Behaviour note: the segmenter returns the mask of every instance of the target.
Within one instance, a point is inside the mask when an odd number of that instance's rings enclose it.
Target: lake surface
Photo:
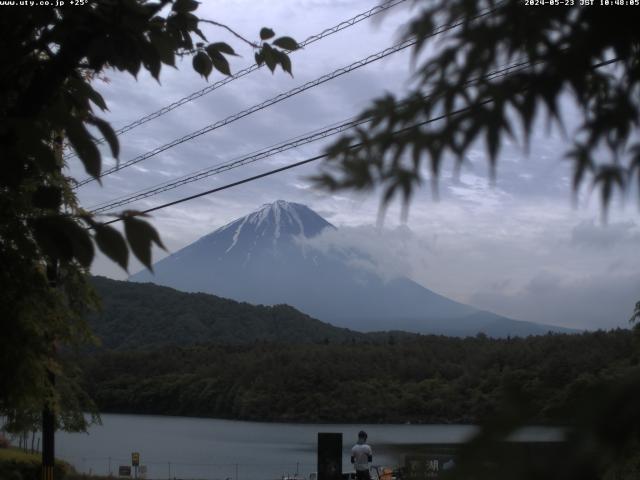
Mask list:
[[[140,464],[147,466],[147,478],[166,479],[274,480],[297,472],[305,477],[317,470],[317,433],[322,432],[343,433],[343,471],[351,471],[349,452],[359,430],[366,430],[374,452],[374,465],[402,465],[406,454],[427,451],[429,443],[462,443],[475,432],[475,427],[464,425],[354,425],[261,423],[195,418],[131,415],[102,414],[102,426],[92,426],[87,433],[56,433],[56,456],[70,462],[80,471],[103,475],[111,472],[117,476],[119,465],[131,465],[131,452],[140,452]],[[517,434],[519,440],[536,441],[559,441],[561,434],[557,429],[530,427]]]

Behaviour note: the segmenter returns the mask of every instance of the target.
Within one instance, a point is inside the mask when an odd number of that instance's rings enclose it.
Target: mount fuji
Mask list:
[[[153,265],[155,274],[145,270],[130,277],[129,281],[154,283],[189,292],[202,292],[256,304],[288,304],[316,318],[339,326],[362,331],[393,330],[463,336],[483,333],[494,337],[541,334],[551,331],[568,331],[558,327],[514,320],[456,302],[432,291],[407,278],[384,280],[372,272],[357,267],[343,254],[323,253],[302,241],[335,227],[305,205],[279,200],[220,228]]]

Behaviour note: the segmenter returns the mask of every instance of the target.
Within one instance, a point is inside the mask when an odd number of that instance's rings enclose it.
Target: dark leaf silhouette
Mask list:
[[[148,269],[152,270],[151,251],[151,246],[154,243],[161,248],[166,249],[161,241],[157,232],[149,223],[136,217],[139,212],[129,211],[123,213],[122,218],[124,224],[126,237],[133,253]]]
[[[128,268],[128,263],[129,251],[126,243],[121,233],[114,228],[107,225],[96,224],[95,229],[95,241],[100,250],[125,270]]]
[[[440,1],[430,3],[407,24],[404,39],[415,39],[414,58],[417,63],[414,87],[402,99],[380,97],[360,116],[371,119],[371,128],[364,133],[349,134],[328,149],[332,156],[317,179],[319,183],[347,189],[367,181],[352,176],[363,175],[366,169],[353,169],[353,162],[369,162],[365,153],[377,150],[377,159],[391,165],[398,151],[411,152],[415,161],[428,163],[432,172],[440,171],[447,152],[453,153],[454,166],[462,161],[471,145],[480,139],[486,146],[492,174],[497,169],[501,145],[506,136],[514,137],[512,124],[521,123],[525,147],[528,143],[535,116],[545,116],[552,128],[566,131],[561,109],[569,97],[574,98],[580,111],[580,128],[572,139],[575,146],[564,153],[574,164],[573,188],[575,192],[589,179],[600,187],[602,209],[607,210],[614,191],[627,191],[629,184],[626,179],[634,168],[633,150],[624,151],[627,142],[637,134],[640,123],[640,78],[637,60],[640,42],[635,26],[640,19],[640,11],[605,8],[570,8],[548,9],[525,8],[518,0],[469,2],[464,0]],[[375,179],[374,183],[383,186],[382,202],[387,203],[401,192],[396,188],[390,188],[403,173],[389,170],[390,174]],[[433,54],[420,55],[433,44]],[[357,148],[343,148],[354,144],[364,145]],[[595,164],[611,168],[597,169]],[[439,38],[447,39],[438,45]],[[427,121],[429,128],[421,127]]]
[[[285,50],[294,51],[300,48],[298,44],[293,38],[284,36],[286,37],[280,37],[271,42],[276,46]]]
[[[265,27],[263,27],[260,31],[260,36],[261,40],[267,40],[275,36],[275,34],[273,30],[269,28]]]

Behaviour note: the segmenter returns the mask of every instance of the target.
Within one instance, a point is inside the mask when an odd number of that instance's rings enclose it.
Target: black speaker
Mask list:
[[[342,470],[342,433],[318,433],[318,465],[317,469],[318,475],[318,480],[341,480]]]

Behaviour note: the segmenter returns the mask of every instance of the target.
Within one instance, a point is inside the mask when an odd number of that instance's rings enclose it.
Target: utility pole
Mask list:
[[[42,416],[42,480],[54,480],[55,444],[55,415],[53,401],[53,397],[55,386],[55,375],[50,369],[48,372],[48,381],[51,389],[52,397],[45,400]],[[57,163],[57,166],[61,171],[63,163],[63,141],[62,132],[55,132],[52,145]],[[46,270],[48,282],[51,289],[57,288],[58,284],[58,261],[50,259],[47,263]],[[52,358],[56,353],[55,338],[51,338],[51,354]]]
[[[46,399],[42,415],[42,480],[54,480],[55,436],[55,415],[53,409],[52,399]],[[56,288],[57,284],[58,268],[57,262],[49,262],[47,265],[47,275],[50,288]],[[55,386],[55,375],[52,371],[48,371],[48,380],[52,391]],[[55,347],[52,339],[51,354],[55,354]]]

